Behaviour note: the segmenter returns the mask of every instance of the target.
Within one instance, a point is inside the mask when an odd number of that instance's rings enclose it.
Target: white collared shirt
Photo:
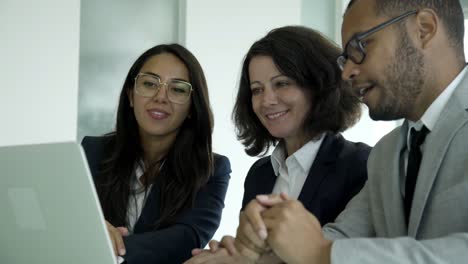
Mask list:
[[[132,188],[130,193],[127,211],[127,220],[128,224],[127,228],[130,234],[132,234],[134,230],[134,227],[140,216],[147,199],[148,195],[151,191],[152,185],[149,185],[145,191],[145,187],[140,180],[141,177],[144,173],[144,164],[140,161],[135,167],[134,177],[131,184]]]
[[[412,128],[418,131],[422,129],[423,125],[426,126],[429,131],[433,130],[441,115],[447,103],[451,96],[462,80],[465,75],[467,71],[467,65],[457,76],[447,87],[434,101],[424,113],[420,120],[415,122],[408,120],[408,128],[406,142],[407,144],[403,154],[404,162],[404,173],[402,174],[402,178],[400,186],[403,197],[405,196],[405,184],[406,174],[408,162],[408,158],[410,147],[410,132]],[[425,141],[421,146],[421,152],[424,153]]]
[[[286,159],[286,151],[283,143],[279,143],[275,148],[271,156],[271,161],[274,172],[277,177],[272,193],[278,194],[282,192],[286,193],[291,199],[298,199],[301,191],[309,173],[311,167],[314,161],[325,135],[324,134],[317,140],[312,140],[307,143],[298,150],[288,157]]]

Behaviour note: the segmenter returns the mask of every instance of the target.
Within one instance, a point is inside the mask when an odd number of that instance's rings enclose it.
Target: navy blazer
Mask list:
[[[219,225],[231,171],[230,163],[227,157],[214,154],[214,173],[210,178],[208,182],[197,194],[193,208],[187,209],[179,214],[175,224],[161,229],[154,230],[149,227],[159,218],[159,186],[153,185],[141,214],[134,228],[134,234],[124,237],[124,242],[126,249],[125,259],[128,264],[181,263],[191,257],[191,249],[196,248],[203,248],[213,236]],[[108,137],[85,137],[82,142],[93,178],[97,178],[102,161],[108,157],[111,153],[104,153],[107,146]]]
[[[368,145],[361,143],[356,143],[345,140],[340,134],[327,134],[324,139],[321,145],[299,196],[298,200],[302,202],[305,208],[316,216],[319,221],[323,225],[334,220],[345,207],[349,200],[360,191],[367,179],[367,171],[366,167],[367,159],[371,149]],[[274,172],[270,156],[257,160],[250,169],[244,183],[244,195],[242,205],[243,209],[257,194],[267,194],[271,193],[275,184],[277,177]]]

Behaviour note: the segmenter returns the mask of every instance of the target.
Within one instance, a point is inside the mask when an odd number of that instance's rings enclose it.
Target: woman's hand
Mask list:
[[[246,206],[244,211],[240,213],[239,224],[237,231],[235,240],[237,249],[242,255],[247,256],[252,252],[262,255],[269,252],[270,248],[267,242],[268,232],[262,216],[262,213],[270,208],[287,200],[287,196],[283,194],[283,196],[273,194],[269,195],[259,195]]]
[[[240,245],[235,242],[235,238],[231,236],[224,236],[220,242],[212,239],[209,243],[210,250],[196,249],[192,250],[193,257],[185,263],[188,264],[200,264],[204,263],[208,264],[215,263],[240,263],[244,264],[249,263],[255,263],[261,256],[255,252],[245,248],[240,252],[236,247]]]
[[[198,254],[193,257],[185,262],[183,264],[254,264],[255,262],[237,253],[230,254],[226,248],[218,247],[215,253],[210,250],[205,250],[197,251]]]
[[[126,254],[126,251],[125,246],[123,241],[123,237],[128,235],[128,229],[124,227],[115,227],[107,221],[105,221],[108,232],[113,246],[114,252],[116,256],[122,256]]]

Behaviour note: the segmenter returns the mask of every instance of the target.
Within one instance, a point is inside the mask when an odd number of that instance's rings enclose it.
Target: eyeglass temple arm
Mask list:
[[[386,27],[403,19],[411,15],[418,13],[417,9],[412,11],[410,11],[399,16],[389,20],[371,29],[364,34],[359,36],[359,39],[361,39],[365,38],[374,33]]]

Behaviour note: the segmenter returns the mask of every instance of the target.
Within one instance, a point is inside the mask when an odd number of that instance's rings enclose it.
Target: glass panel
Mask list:
[[[78,127],[77,139],[79,143],[85,135],[100,135],[112,131],[115,125],[115,119],[120,91],[129,69],[138,56],[147,49],[157,44],[177,42],[178,28],[179,1],[167,0],[138,1],[90,0],[82,0],[81,4],[79,90]]]

